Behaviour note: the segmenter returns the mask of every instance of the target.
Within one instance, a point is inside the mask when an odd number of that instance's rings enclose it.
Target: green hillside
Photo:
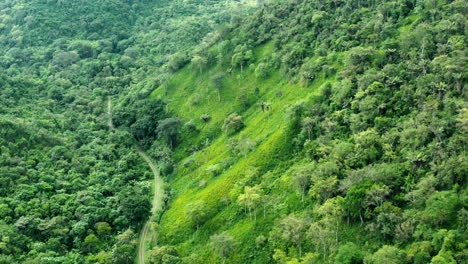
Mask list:
[[[206,35],[222,24],[229,23],[236,13],[247,13],[251,6],[249,2],[201,1],[58,1],[13,1],[0,2],[0,263],[132,263],[137,259],[138,235],[151,214],[153,195],[153,174],[143,157],[151,146],[165,150],[163,157],[170,157],[170,147],[166,141],[168,133],[155,131],[159,122],[170,121],[173,115],[165,110],[165,102],[148,100],[144,95],[167,76],[184,64],[196,45],[206,43],[211,39]],[[112,116],[107,110],[108,97],[111,107]],[[113,121],[115,128],[109,127],[109,120]]]
[[[169,179],[173,198],[168,210],[162,215],[158,235],[164,246],[154,251],[155,264],[164,255],[178,255],[189,263],[360,263],[461,263],[466,261],[466,184],[467,169],[466,148],[466,94],[464,83],[467,62],[464,29],[464,5],[461,1],[416,3],[408,1],[359,3],[299,1],[275,2],[258,11],[239,27],[233,29],[225,40],[206,51],[211,66],[200,70],[195,62],[187,66],[151,94],[151,98],[166,99],[170,110],[186,122],[180,145],[175,149],[176,171]],[[228,117],[234,113],[241,117],[243,125],[231,133],[225,129]]]
[[[424,0],[369,1],[269,0],[221,1],[209,0],[101,1],[10,0],[0,3],[0,263],[100,263],[200,264],[211,263],[349,264],[426,263],[468,263],[467,160],[468,109],[467,96],[466,1]]]

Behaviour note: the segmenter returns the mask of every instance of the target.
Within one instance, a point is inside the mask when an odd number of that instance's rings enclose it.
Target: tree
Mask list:
[[[192,223],[196,228],[198,230],[201,224],[203,224],[207,219],[208,214],[207,213],[207,204],[204,200],[200,200],[187,205],[185,212],[186,216]]]
[[[166,117],[165,109],[166,103],[161,100],[154,100],[144,99],[142,100],[136,99],[135,104],[138,104],[138,108],[133,105],[126,105],[116,108],[113,112],[113,121],[116,126],[129,126],[132,133],[136,139],[141,140],[145,138],[149,138],[154,137],[157,129],[158,121]]]
[[[381,139],[377,131],[373,129],[368,129],[368,130],[357,133],[353,136],[356,143],[355,148],[356,151],[363,164],[369,164],[379,159],[382,154],[381,143]]]
[[[457,262],[450,253],[444,252],[442,252],[442,254],[440,253],[432,258],[430,264],[456,264]]]
[[[92,234],[89,234],[85,239],[83,243],[83,245],[87,252],[93,252],[97,250],[100,244],[100,242],[96,235]]]
[[[117,236],[117,241],[113,248],[112,253],[112,263],[121,264],[127,264],[132,263],[135,255],[135,250],[136,246],[135,235],[131,229],[127,229],[126,231],[121,234]]]
[[[317,120],[315,120],[309,117],[305,117],[305,118],[301,120],[301,124],[303,131],[307,132],[308,138],[310,140],[311,140],[311,136],[314,128],[317,122]]]
[[[346,62],[349,66],[353,68],[359,73],[361,73],[367,69],[370,65],[376,53],[374,49],[372,48],[355,47],[348,51],[346,58]]]
[[[235,133],[242,129],[244,126],[244,124],[241,116],[235,113],[234,113],[230,115],[224,120],[223,129],[224,130],[226,134],[230,135]]]
[[[263,102],[265,101],[261,102],[260,101],[259,105],[262,111],[263,112],[267,111],[267,113],[270,109],[272,104],[269,102]]]
[[[107,252],[102,251],[95,255],[90,255],[87,259],[87,260],[86,264],[112,264],[112,255],[108,252]]]
[[[367,191],[366,196],[364,203],[367,206],[380,207],[386,198],[390,193],[391,191],[389,187],[385,185],[381,185],[375,184]]]
[[[283,68],[287,71],[290,69],[294,69],[300,66],[303,62],[306,56],[306,45],[304,42],[298,41],[292,41],[286,45],[282,58]]]
[[[71,51],[73,52],[61,52],[56,54],[53,59],[53,64],[61,68],[64,68],[69,66],[74,63],[79,59],[79,55],[75,52]]]
[[[218,73],[210,77],[210,85],[212,89],[216,90],[218,97],[218,102],[222,101],[221,100],[221,91],[223,83],[225,76],[223,73]]]
[[[335,237],[335,242],[338,246],[338,237],[339,229],[342,218],[344,215],[344,210],[342,206],[344,203],[344,199],[340,196],[329,199],[322,205],[316,210],[318,214],[322,216],[320,222],[324,227],[334,231]]]
[[[256,185],[252,187],[246,186],[244,189],[244,193],[238,196],[238,204],[248,209],[250,216],[251,219],[252,217],[252,211],[255,211],[257,207],[262,201],[261,187],[260,185]],[[256,213],[255,215],[255,220],[256,218]]]
[[[339,182],[336,176],[330,176],[332,177],[327,177],[324,179],[319,178],[313,180],[313,183],[310,188],[309,193],[310,194],[312,198],[316,199],[321,202],[325,201],[333,196],[337,189],[338,182]]]
[[[95,224],[96,231],[99,236],[105,236],[109,235],[112,229],[108,223],[106,222],[99,222]]]
[[[8,221],[7,219],[10,219],[11,221],[11,217],[10,216],[13,211],[14,210],[11,210],[7,204],[1,203],[0,204],[0,217]]]
[[[366,194],[370,187],[371,187],[370,183],[365,182],[367,183],[358,184],[351,187],[348,191],[346,195],[344,204],[347,211],[350,216],[355,217],[359,216],[360,221],[361,219],[361,225],[363,222],[363,212],[365,209],[364,205],[364,201],[366,197]]]
[[[335,257],[335,259],[334,263],[337,264],[358,264],[362,263],[363,259],[363,253],[359,247],[353,243],[349,242],[345,244],[340,246]]]
[[[302,247],[309,225],[307,221],[302,217],[295,215],[289,215],[282,219],[279,224],[279,230],[282,238],[287,241],[295,244],[298,250],[300,258],[302,255]]]
[[[308,60],[303,64],[302,64],[300,72],[299,71],[301,86],[304,87],[308,87],[310,83],[311,82],[316,78],[317,74],[317,73],[321,71],[321,67],[320,63],[313,61]]]
[[[124,55],[129,57],[133,59],[134,60],[135,60],[139,57],[140,53],[138,49],[134,47],[130,47],[128,48],[124,51]]]
[[[192,58],[191,62],[195,67],[199,69],[201,75],[203,69],[204,71],[208,64],[208,59],[206,57],[198,55],[196,55]]]
[[[279,249],[275,249],[272,258],[274,259],[276,263],[283,264],[311,264],[318,263],[319,261],[319,255],[315,253],[306,253],[303,258],[302,256],[299,260],[296,258],[290,257],[289,258],[285,252]]]
[[[92,58],[93,57],[95,53],[95,49],[94,48],[89,42],[79,41],[78,42],[72,43],[69,48],[76,51],[81,59],[90,58]]]
[[[420,242],[415,242],[410,245],[406,251],[408,254],[408,256],[414,256],[413,261],[414,264],[422,264],[429,263],[431,259],[431,254],[434,250],[431,244],[431,242],[427,241],[422,241]]]
[[[452,222],[456,216],[456,212],[455,208],[457,208],[459,202],[457,194],[453,190],[449,191],[435,192],[426,202],[426,207],[423,213],[423,218],[426,222],[435,226],[443,224]]]
[[[121,264],[131,264],[135,257],[135,245],[124,244],[122,245],[116,245],[113,250],[112,255],[112,263]]]
[[[252,50],[249,50],[245,44],[244,45],[240,45],[235,48],[233,54],[231,62],[232,67],[240,67],[241,69],[241,73],[243,72],[243,68],[245,64],[249,62],[253,58],[253,54]]]
[[[181,120],[177,118],[168,118],[163,120],[159,121],[156,131],[158,137],[165,139],[168,144],[172,148],[176,145],[182,124]]]
[[[256,144],[253,140],[249,139],[237,139],[233,138],[228,141],[229,150],[232,155],[235,156],[242,156],[246,157],[248,153],[254,150]]]
[[[309,164],[298,167],[294,170],[292,175],[294,183],[296,187],[299,191],[301,195],[301,201],[304,201],[304,197],[306,193],[309,189],[311,181],[311,176],[315,167],[313,164]]]
[[[211,239],[210,245],[219,255],[222,259],[222,263],[224,264],[226,260],[227,257],[234,251],[236,244],[236,242],[234,238],[226,233],[227,232],[223,232],[223,233],[210,236],[210,241]]]
[[[180,263],[181,259],[180,261],[179,255],[176,248],[172,246],[164,246],[160,247],[157,247],[151,251],[150,260],[150,264],[175,264]]]
[[[310,225],[308,232],[307,230],[307,236],[310,240],[316,249],[318,251],[321,247],[323,262],[326,259],[328,250],[335,241],[335,235],[333,231],[333,230],[326,226],[325,227],[323,222],[315,222]]]
[[[432,175],[428,175],[427,177],[423,178],[417,183],[416,188],[405,195],[405,198],[412,204],[413,208],[419,208],[423,206],[427,200],[435,191],[435,187],[437,183],[437,179]]]
[[[119,193],[118,197],[119,205],[118,210],[122,217],[126,218],[127,220],[136,225],[146,218],[150,215],[151,204],[146,195],[145,194],[145,190],[136,188],[128,188],[122,188],[123,190]]]
[[[373,254],[365,258],[365,264],[398,264],[405,263],[406,258],[406,254],[401,250],[393,246],[391,246],[385,245],[376,252]]]
[[[374,210],[377,215],[375,219],[376,221],[376,227],[379,231],[378,233],[383,235],[384,240],[391,238],[395,235],[395,231],[398,225],[401,221],[401,209],[395,206],[390,202],[385,202]]]
[[[467,62],[467,57],[462,52],[454,52],[455,57],[451,57],[444,55],[437,57],[432,60],[431,65],[433,68],[434,72],[442,73],[444,80],[451,83],[455,83],[456,91],[461,94],[463,85],[463,80],[466,75],[466,70],[464,66]]]
[[[287,263],[288,259],[287,254],[282,250],[278,249],[274,249],[274,253],[272,257],[275,262],[280,264],[284,264]]]
[[[172,72],[175,72],[180,69],[187,64],[190,60],[186,53],[178,52],[176,52],[169,57],[169,60],[166,65],[168,69]]]
[[[133,230],[132,229],[128,229],[116,237],[117,241],[117,244],[135,244],[135,234]]]
[[[259,79],[265,79],[268,75],[268,66],[264,63],[259,63],[256,68],[255,71],[255,76]]]

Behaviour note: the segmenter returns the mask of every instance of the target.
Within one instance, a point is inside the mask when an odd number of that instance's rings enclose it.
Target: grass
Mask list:
[[[273,43],[269,43],[254,49],[254,59],[251,67],[244,67],[243,73],[238,69],[226,75],[221,92],[221,101],[217,100],[217,92],[210,88],[210,76],[225,71],[229,68],[217,65],[202,72],[189,65],[174,75],[168,84],[155,90],[152,94],[151,98],[160,98],[170,102],[168,108],[184,121],[194,120],[199,132],[183,132],[181,144],[176,148],[174,157],[177,163],[176,174],[167,180],[175,193],[169,209],[164,213],[160,225],[160,235],[162,243],[176,246],[181,256],[200,255],[208,263],[218,263],[220,258],[207,247],[211,235],[226,231],[230,235],[234,236],[239,246],[227,263],[269,263],[271,252],[267,249],[256,246],[256,238],[260,235],[267,237],[272,227],[280,216],[299,211],[307,211],[313,204],[302,203],[298,192],[291,185],[289,170],[303,161],[291,151],[290,141],[286,128],[288,107],[302,101],[314,102],[320,95],[320,87],[328,82],[333,84],[335,77],[325,78],[322,73],[307,87],[291,84],[279,70],[270,70],[267,78],[259,80],[255,77],[254,70],[260,61],[270,56],[273,52]],[[237,195],[243,192],[243,186],[250,186],[261,183],[264,191],[275,204],[270,205],[264,217],[262,208],[257,210],[257,220],[252,220],[235,201]],[[255,149],[245,156],[235,158],[233,163],[225,167],[220,175],[214,176],[206,170],[211,166],[232,159],[227,144],[231,138],[250,139],[257,142]],[[199,230],[195,230],[185,214],[188,205],[201,199],[207,203],[208,220],[201,226]],[[241,114],[246,126],[238,133],[228,137],[221,129],[224,119],[231,113]],[[402,23],[397,34],[405,33],[413,29],[420,19],[420,15],[410,15]],[[359,226],[346,226],[347,232],[342,233],[351,241],[356,234],[371,238],[371,234],[363,234]],[[329,60],[335,62],[331,65],[340,71],[343,67],[344,53],[333,53]],[[271,111],[263,112],[259,106],[260,102],[271,102]],[[199,118],[207,113],[212,119],[205,124]],[[247,95],[248,106],[244,105],[239,99],[243,93]],[[207,181],[205,187],[199,184],[203,181]],[[183,166],[192,160],[193,165]],[[278,90],[282,95],[278,97]]]
[[[210,235],[226,231],[233,236],[243,246],[229,263],[244,263],[250,259],[253,253],[246,250],[255,248],[255,238],[261,234],[268,236],[269,230],[276,216],[268,215],[264,217],[260,209],[256,221],[250,219],[229,195],[232,190],[243,190],[242,185],[251,185],[252,172],[256,172],[253,181],[259,182],[259,177],[268,172],[274,183],[288,170],[294,156],[284,150],[289,148],[285,130],[287,106],[318,95],[318,88],[329,80],[322,77],[314,81],[310,86],[305,88],[289,83],[279,71],[273,69],[265,80],[258,80],[255,76],[253,67],[246,67],[242,73],[238,70],[226,76],[221,93],[221,101],[218,101],[216,91],[210,90],[209,76],[217,72],[222,72],[226,69],[218,65],[202,73],[188,65],[174,76],[165,87],[158,88],[152,93],[151,98],[161,98],[170,102],[168,108],[185,121],[193,120],[199,129],[198,133],[184,132],[182,142],[175,151],[175,158],[178,162],[177,174],[168,181],[175,193],[175,197],[171,203],[169,210],[164,213],[161,222],[161,238],[164,243],[176,245],[183,256],[193,253],[208,255],[215,261],[217,257],[206,251],[206,245],[209,241]],[[221,163],[230,156],[227,143],[230,138],[247,138],[258,142],[255,149],[244,157],[236,158],[232,165],[224,169],[220,175],[214,176],[206,171],[209,166]],[[186,209],[193,201],[203,200],[207,203],[209,220],[196,232],[184,214]],[[246,127],[233,136],[227,136],[221,129],[224,119],[231,113],[239,113],[243,118]],[[273,52],[273,45],[269,43],[254,50],[255,59],[254,64],[258,64],[258,58],[266,58]],[[238,101],[241,91],[245,91],[250,102],[249,107],[245,107]],[[271,102],[271,111],[262,112],[258,102]],[[204,114],[211,115],[211,120],[205,125],[199,118]],[[186,168],[182,164],[189,159],[195,161],[193,165]],[[291,188],[292,195],[287,200],[300,198]],[[208,182],[205,187],[198,186],[201,180]],[[196,147],[201,149],[193,154],[189,151]],[[203,148],[199,147],[208,140],[210,144]],[[277,96],[278,91],[282,92],[282,96]],[[198,103],[192,103],[198,97]],[[255,259],[262,260],[257,255]],[[267,254],[258,252],[254,254]]]

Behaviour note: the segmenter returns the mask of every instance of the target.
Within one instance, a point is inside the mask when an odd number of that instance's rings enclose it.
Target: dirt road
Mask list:
[[[152,215],[162,206],[163,192],[163,183],[158,171],[157,167],[150,157],[145,153],[141,147],[136,144],[135,143],[135,147],[140,156],[143,158],[150,168],[154,177],[154,193],[152,203],[152,207],[151,211]],[[145,224],[141,231],[139,238],[138,251],[138,257],[137,262],[140,264],[145,264],[145,244],[147,240],[147,236],[150,229],[150,219]],[[107,105],[108,125],[109,129],[114,130],[115,128],[112,121],[112,101],[110,95],[107,98]]]

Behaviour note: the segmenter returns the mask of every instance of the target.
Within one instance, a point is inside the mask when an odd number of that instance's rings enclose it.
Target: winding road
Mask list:
[[[147,163],[151,169],[154,176],[154,194],[152,204],[152,209],[151,211],[154,216],[157,210],[161,208],[162,204],[163,196],[163,190],[162,181],[159,175],[159,172],[156,166],[149,156],[137,145],[135,145],[136,149],[140,155]],[[140,236],[138,248],[138,264],[145,264],[145,243],[147,239],[147,235],[150,228],[150,224],[151,220],[148,220],[141,231]]]
[[[163,195],[163,182],[159,174],[157,167],[153,161],[143,150],[139,145],[135,144],[135,147],[140,156],[142,157],[149,166],[153,174],[154,178],[154,194],[153,196],[151,212],[153,216],[156,212],[156,211],[160,209],[162,205]],[[139,238],[138,251],[138,255],[137,264],[145,264],[145,244],[148,238],[147,236],[150,229],[151,221],[149,218],[145,224],[141,231]],[[114,130],[115,128],[112,121],[112,103],[111,98],[109,95],[107,98],[107,107],[108,123],[109,129]]]

